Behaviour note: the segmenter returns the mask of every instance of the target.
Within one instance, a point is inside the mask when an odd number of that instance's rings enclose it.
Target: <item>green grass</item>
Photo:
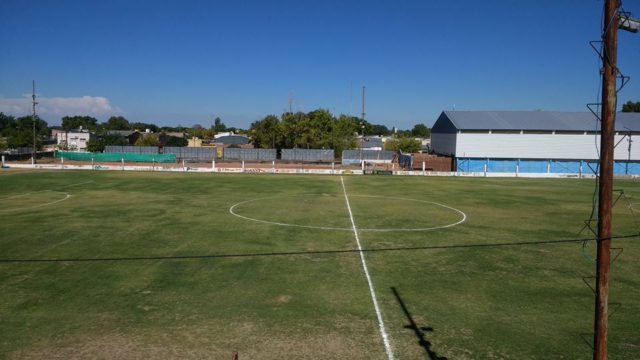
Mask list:
[[[114,259],[110,261],[0,262],[0,358],[228,358],[237,350],[241,359],[386,359],[367,283],[356,247],[339,176],[299,176],[88,172],[18,172],[0,171],[0,259]],[[422,231],[359,232],[363,248],[373,250],[365,254],[394,352],[398,359],[445,357],[449,359],[589,359],[591,339],[594,297],[581,278],[594,274],[593,242],[584,251],[580,243],[482,247],[476,245],[583,238],[589,233],[578,234],[591,210],[592,180],[557,180],[345,176],[344,180],[357,227],[364,229],[408,229],[438,227],[460,221],[461,214],[433,203],[439,203],[465,212],[466,222],[451,228]],[[635,238],[613,241],[625,250],[612,267],[611,303],[622,303],[610,319],[609,354],[612,359],[640,359],[640,244]],[[615,187],[624,189],[629,200],[621,198],[614,210],[614,234],[623,235],[640,232],[629,205],[640,198],[640,183],[617,180]],[[335,230],[276,225],[234,217],[228,209],[236,203],[235,213],[258,220],[307,226],[340,228]],[[401,300],[428,345],[410,327]],[[388,248],[423,248],[389,252]],[[292,252],[296,255],[256,255]]]

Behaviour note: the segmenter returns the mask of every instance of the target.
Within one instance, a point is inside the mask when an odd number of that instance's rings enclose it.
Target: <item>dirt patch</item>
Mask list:
[[[138,305],[137,308],[138,308],[145,311],[149,311],[157,308],[156,306],[144,305]]]
[[[375,332],[363,334],[359,329],[345,329],[339,333],[319,333],[320,329],[304,326],[295,328],[274,330],[267,326],[261,326],[251,323],[236,323],[231,327],[222,324],[218,327],[211,324],[197,327],[184,327],[164,329],[162,333],[148,334],[110,334],[95,336],[80,335],[73,337],[52,338],[5,355],[10,359],[195,359],[223,359],[230,358],[234,351],[238,352],[241,359],[333,359],[341,358],[358,359],[380,358],[384,356],[384,351]]]
[[[292,297],[289,295],[281,295],[271,300],[271,303],[278,305],[282,305],[288,303],[291,299]]]

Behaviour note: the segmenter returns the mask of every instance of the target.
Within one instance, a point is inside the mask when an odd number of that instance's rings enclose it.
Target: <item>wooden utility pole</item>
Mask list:
[[[610,252],[612,232],[612,198],[615,116],[617,95],[616,82],[618,72],[617,65],[617,37],[619,0],[606,0],[605,5],[603,31],[604,38],[602,56],[603,60],[602,77],[603,88],[602,92],[601,139],[598,221],[596,288],[593,360],[607,360],[608,306],[610,261]]]

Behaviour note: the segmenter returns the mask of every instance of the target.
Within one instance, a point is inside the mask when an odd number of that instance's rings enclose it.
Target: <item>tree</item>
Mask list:
[[[10,129],[15,129],[17,125],[16,124],[15,118],[13,116],[5,115],[4,113],[0,112],[0,136],[8,136],[8,131],[9,133]]]
[[[622,112],[640,112],[640,101],[638,102],[627,101],[624,105],[623,103]]]
[[[184,147],[188,145],[188,141],[187,139],[173,136],[161,136],[161,142],[163,146],[180,147]]]
[[[106,123],[103,124],[103,127],[108,130],[129,130],[131,129],[129,121],[125,118],[121,116],[113,116],[108,119]]]
[[[389,129],[384,125],[382,125],[370,124],[369,130],[370,131],[365,134],[370,135],[380,135],[385,136],[383,135],[388,135],[391,133]]]
[[[116,146],[124,146],[129,145],[129,140],[125,137],[117,135],[105,135],[102,137],[102,141],[105,146],[111,145]]]
[[[196,125],[193,125],[189,132],[189,136],[192,137],[197,137],[201,139],[210,139],[214,138],[215,133],[213,129],[207,129],[203,127],[203,126],[199,124],[194,124]]]
[[[12,128],[7,128],[4,130],[4,134],[7,138],[7,148],[33,147],[33,121],[31,116],[25,116],[15,119],[15,122],[11,123]],[[35,124],[36,130],[36,148],[39,149],[42,145],[42,138],[48,136],[49,130],[47,122],[38,117]]]
[[[343,150],[356,148],[357,146],[355,133],[357,132],[357,125],[353,122],[349,116],[344,115],[340,115],[338,119],[336,119],[336,123],[334,127],[333,142],[332,148],[335,150],[335,155],[339,157],[341,156]]]
[[[306,114],[300,112],[296,113],[286,113],[282,115],[282,120],[280,126],[282,133],[282,139],[281,144],[283,148],[296,148],[303,147],[302,135],[304,127],[304,123],[306,120]]]
[[[79,129],[81,127],[84,129],[88,129],[95,130],[98,126],[97,119],[90,116],[66,116],[62,118],[62,128],[68,132],[75,129]]]
[[[411,131],[411,135],[415,137],[418,137],[425,138],[430,136],[430,130],[426,125],[422,124],[416,124]]]
[[[90,139],[86,144],[86,150],[89,152],[94,152],[92,153],[99,152],[103,152],[105,148],[105,145],[104,140],[100,139]]]
[[[307,114],[307,120],[304,135],[305,147],[318,149],[331,148],[333,144],[332,138],[334,134],[333,129],[336,120],[328,110],[324,109],[318,109]]]
[[[216,133],[228,131],[226,126],[219,117],[216,117],[214,120],[213,131]]]
[[[420,151],[421,147],[421,143],[415,139],[403,137],[400,137],[389,140],[385,143],[385,150],[394,151],[401,151],[405,153],[416,153]]]
[[[159,146],[160,142],[158,136],[154,134],[147,134],[142,136],[136,141],[135,146]]]
[[[141,132],[143,132],[147,129],[155,133],[159,131],[159,127],[157,125],[150,123],[138,122],[134,122],[129,124],[129,128],[132,130],[137,130]]]
[[[278,118],[273,115],[269,115],[261,120],[253,122],[249,130],[251,137],[255,146],[261,148],[280,148],[282,139],[282,127]]]

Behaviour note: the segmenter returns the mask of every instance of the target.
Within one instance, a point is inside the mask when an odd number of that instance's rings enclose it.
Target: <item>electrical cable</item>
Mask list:
[[[80,263],[93,262],[124,262],[147,261],[182,260],[214,259],[227,258],[260,257],[305,255],[320,254],[335,254],[367,252],[371,253],[397,251],[439,250],[456,249],[485,249],[507,247],[577,243],[587,241],[640,238],[640,233],[634,234],[623,235],[600,239],[587,238],[544,240],[525,240],[516,242],[473,244],[442,245],[400,247],[394,247],[359,249],[329,250],[305,251],[277,252],[253,253],[211,254],[195,255],[140,256],[126,257],[84,258],[51,258],[29,259],[0,259],[0,264],[23,263],[71,263],[76,262]]]

